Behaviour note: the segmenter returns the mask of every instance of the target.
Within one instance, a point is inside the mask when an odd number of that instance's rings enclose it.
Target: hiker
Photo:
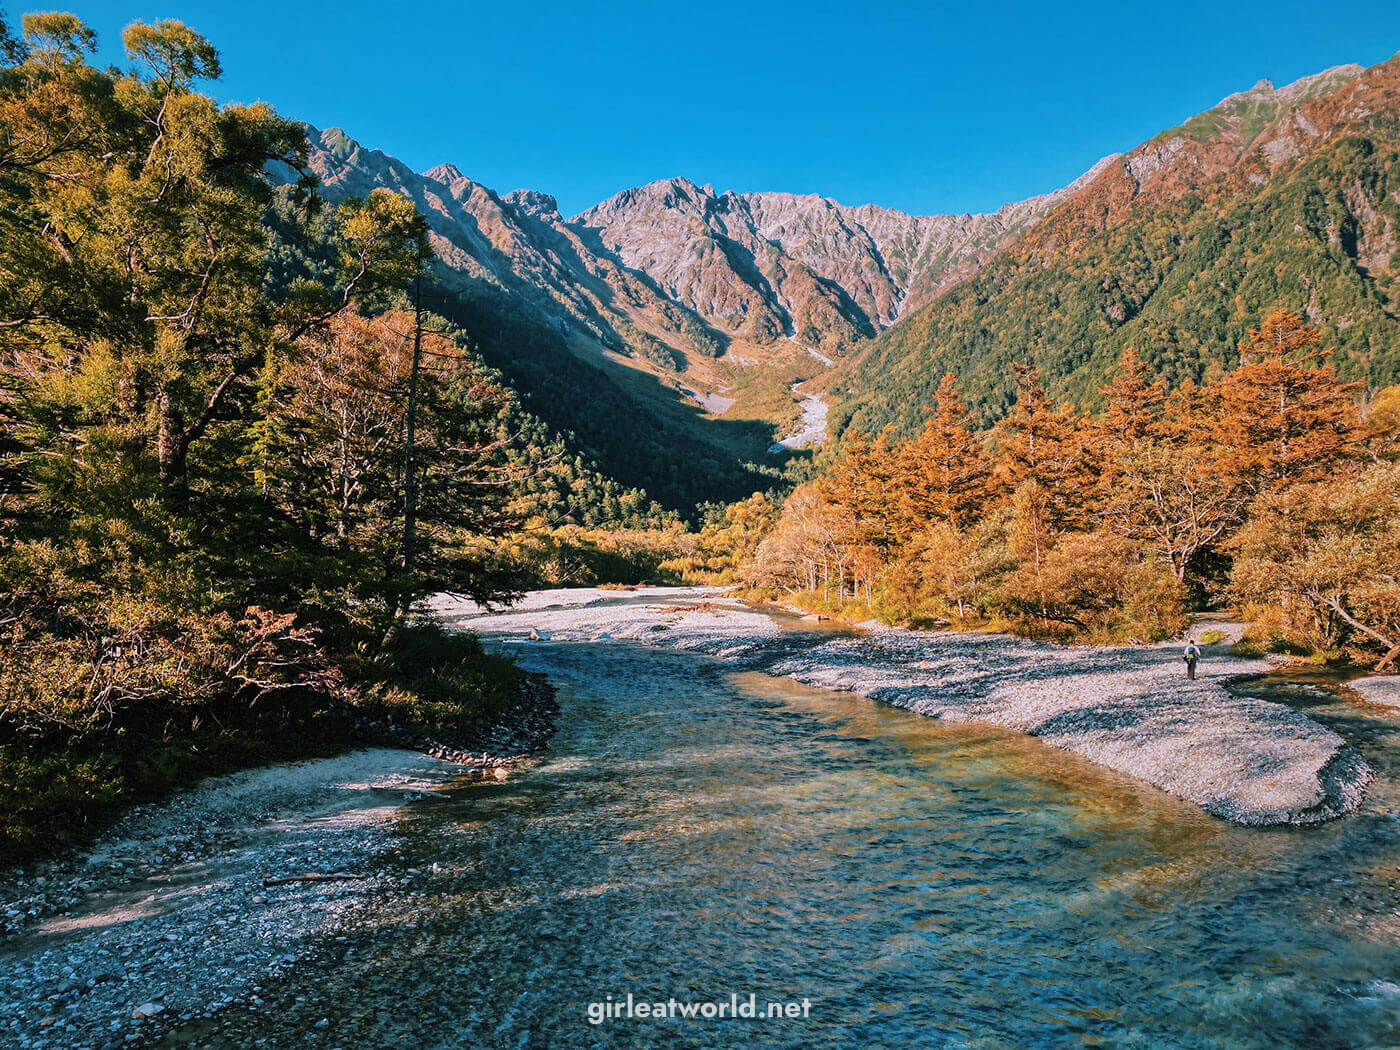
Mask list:
[[[1184,652],[1184,660],[1186,664],[1188,681],[1196,679],[1196,670],[1197,664],[1201,656],[1201,651],[1197,645],[1195,637],[1189,640]]]

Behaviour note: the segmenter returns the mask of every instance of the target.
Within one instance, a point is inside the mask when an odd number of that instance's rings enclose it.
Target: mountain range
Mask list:
[[[847,206],[822,196],[775,193],[721,193],[678,176],[625,191],[571,219],[561,215],[553,197],[530,189],[500,194],[444,163],[420,174],[383,152],[364,148],[339,129],[311,130],[310,166],[331,201],[385,187],[413,199],[428,221],[439,281],[453,293],[470,296],[498,295],[532,312],[565,335],[576,352],[623,361],[662,378],[664,386],[698,395],[701,404],[724,404],[733,379],[726,367],[797,357],[806,349],[813,363],[840,357],[958,282],[1114,161],[1106,157],[1069,187],[1005,206],[992,214],[916,216],[875,205]]]
[[[1304,310],[1340,350],[1343,372],[1376,384],[1400,375],[1394,260],[1400,204],[1391,180],[1400,139],[1400,61],[1368,68],[1341,65],[1277,89],[1265,80],[1124,153],[1102,158],[1069,186],[983,214],[917,216],[872,204],[850,206],[816,195],[722,192],[679,176],[629,189],[569,219],[546,193],[525,189],[499,194],[445,163],[422,173],[335,130],[309,129],[311,167],[330,201],[384,187],[408,196],[428,219],[438,282],[468,332],[544,416],[634,483],[664,488],[699,463],[719,498],[763,482],[772,438],[794,426],[801,394],[824,390],[836,426],[915,428],[942,373],[952,370],[982,419],[990,422],[1009,405],[1008,365],[1018,359],[1038,363],[1055,392],[1087,404],[1127,344],[1172,379],[1199,378],[1212,360],[1228,361],[1244,329],[1277,300]],[[623,417],[634,427],[676,431],[704,447],[653,471],[611,440]],[[701,498],[707,485],[692,478],[670,501]]]

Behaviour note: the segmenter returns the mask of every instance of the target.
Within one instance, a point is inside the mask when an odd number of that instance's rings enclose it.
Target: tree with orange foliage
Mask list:
[[[998,457],[996,476],[1006,491],[1012,492],[1013,524],[1013,551],[1039,566],[1057,534],[1080,526],[1089,515],[1094,479],[1088,464],[1085,423],[1071,408],[1054,406],[1042,386],[1038,370],[1026,364],[1014,365],[1017,394],[1015,411],[995,427]]]
[[[398,559],[403,528],[404,434],[413,352],[413,315],[393,312],[368,319],[347,311],[305,336],[284,355],[271,361],[261,377],[262,419],[255,425],[252,457],[261,489],[309,539],[301,561],[318,567],[318,581],[329,588],[354,586],[367,616],[395,618],[414,583],[404,578]],[[518,521],[510,497],[523,472],[504,456],[508,438],[499,421],[506,397],[449,336],[425,331],[422,344],[423,365],[418,387],[420,435],[414,458],[421,492],[422,554],[417,573],[434,588],[487,596],[499,588],[509,592],[509,581],[490,570],[482,538],[504,533]]]
[[[1049,492],[1057,527],[1066,527],[1087,509],[1085,496],[1092,479],[1086,444],[1087,422],[1069,406],[1056,407],[1045,391],[1037,368],[1018,363],[1014,368],[1017,398],[1014,411],[995,428],[998,457],[997,473],[1009,490],[1026,481],[1035,481]]]
[[[1241,365],[1227,374],[1219,385],[1220,415],[1216,432],[1220,447],[1220,466],[1242,480],[1253,492],[1312,475],[1347,455],[1357,438],[1357,411],[1354,399],[1359,384],[1340,382],[1331,360],[1334,350],[1322,347],[1319,332],[1290,310],[1280,307],[1271,310],[1240,346]]]
[[[888,429],[872,441],[859,432],[852,433],[831,471],[819,484],[819,491],[825,499],[846,509],[854,520],[859,540],[886,554],[900,541],[899,512],[901,502],[899,458],[894,447],[891,433]]]
[[[1371,401],[1365,418],[1364,437],[1368,454],[1377,461],[1400,461],[1400,386],[1390,386],[1379,391]]]
[[[989,468],[984,448],[967,426],[969,411],[959,397],[955,376],[949,372],[943,377],[937,392],[937,408],[930,416],[921,435],[901,446],[899,468],[905,525],[910,532],[937,523],[960,529],[977,514],[985,498]]]
[[[1286,630],[1302,643],[1326,650],[1343,641],[1358,654],[1377,660],[1377,670],[1391,669],[1400,658],[1400,464],[1381,462],[1361,472],[1350,470],[1267,492],[1251,507],[1250,520],[1231,541],[1235,555],[1230,588],[1240,602],[1273,604]]]
[[[1232,472],[1220,468],[1214,434],[1216,417],[1214,392],[1189,380],[1167,396],[1164,383],[1145,384],[1136,356],[1124,355],[1123,373],[1104,393],[1110,398],[1109,419],[1116,422],[1099,427],[1106,456],[1101,464],[1103,518],[1114,532],[1140,543],[1170,569],[1174,582],[1182,584],[1194,557],[1223,539],[1239,524],[1250,496]]]
[[[1100,427],[1105,440],[1113,442],[1130,442],[1148,436],[1156,431],[1168,397],[1167,381],[1163,378],[1150,379],[1151,374],[1133,348],[1124,350],[1115,379],[1099,391],[1106,401],[1106,412]]]
[[[854,552],[858,545],[853,517],[847,508],[828,499],[817,482],[797,486],[786,502],[776,526],[760,544],[746,573],[746,583],[757,586],[780,586],[790,591],[822,591],[823,600],[830,601],[835,583],[838,597],[843,597],[846,577],[851,571]]]
[[[1105,413],[1094,425],[1093,439],[1096,456],[1097,487],[1101,500],[1111,503],[1119,491],[1118,483],[1120,471],[1136,445],[1159,434],[1168,397],[1167,382],[1161,378],[1153,379],[1134,348],[1127,348],[1121,357],[1118,369],[1111,382],[1098,391],[1105,401]]]

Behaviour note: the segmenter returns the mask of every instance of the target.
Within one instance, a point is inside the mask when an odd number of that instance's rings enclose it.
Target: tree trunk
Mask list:
[[[415,279],[415,330],[405,420],[404,487],[404,517],[402,551],[402,567],[406,577],[411,575],[414,568],[417,516],[417,486],[415,456],[415,432],[418,382],[421,359],[422,334],[421,273]]]
[[[1391,663],[1400,655],[1400,640],[1387,637],[1354,617],[1345,607],[1343,598],[1317,596],[1335,611],[1340,618],[1355,629],[1386,646],[1389,650],[1377,666],[1377,671]]]

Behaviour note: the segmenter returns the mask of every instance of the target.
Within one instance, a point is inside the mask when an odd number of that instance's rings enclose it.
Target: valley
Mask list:
[[[248,1],[201,10],[229,46],[174,18],[107,28],[65,11],[0,12],[0,1041],[19,1048],[816,1047],[1396,1047],[1400,1026],[1400,56],[1377,62],[1376,39],[1400,27],[1389,10],[1105,7],[1095,18],[1026,3],[992,33],[988,11],[873,4],[846,14],[778,5],[439,7],[410,16],[344,0],[332,18]]]
[[[1121,346],[1132,345],[1171,382],[1201,378],[1212,361],[1227,362],[1248,321],[1280,295],[1301,296],[1310,319],[1339,344],[1342,373],[1382,385],[1400,375],[1400,350],[1389,326],[1395,295],[1392,260],[1400,217],[1385,187],[1394,147],[1385,115],[1395,109],[1395,63],[1375,67],[1339,66],[1280,88],[1264,82],[1124,153],[1101,158],[1068,186],[984,214],[916,216],[875,205],[848,206],[820,196],[726,192],[678,176],[630,189],[567,219],[549,194],[529,189],[500,194],[444,163],[421,174],[335,129],[311,130],[310,167],[331,202],[382,187],[408,196],[427,220],[441,294],[463,301],[488,301],[533,328],[534,354],[568,353],[622,385],[641,413],[666,415],[721,456],[761,463],[810,407],[790,387],[832,369],[820,384],[831,407],[830,434],[894,426],[908,435],[944,370],[955,369],[981,423],[1005,411],[1007,361],[1026,356],[1050,376],[1052,390],[1088,405]],[[1263,224],[1277,224],[1292,262],[1262,282],[1240,237]],[[548,365],[497,354],[491,361],[528,392]],[[1293,186],[1325,186],[1325,215],[1298,223]],[[1364,158],[1346,144],[1362,134],[1380,135]],[[560,412],[555,425],[578,433],[578,420]],[[1198,286],[1218,289],[1202,299],[1182,296]],[[812,370],[786,350],[805,346]],[[649,378],[628,384],[616,365]],[[724,420],[749,420],[755,428],[725,428]],[[676,413],[676,401],[703,410]]]

